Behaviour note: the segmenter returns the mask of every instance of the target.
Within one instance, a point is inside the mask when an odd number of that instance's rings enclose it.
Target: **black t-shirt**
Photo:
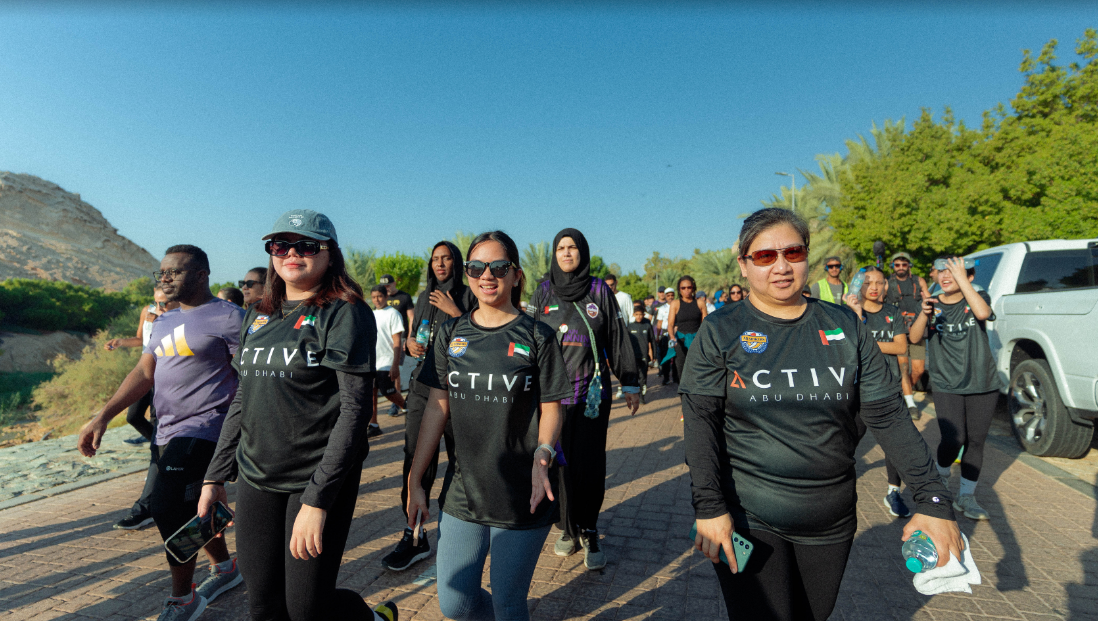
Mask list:
[[[898,386],[870,332],[848,308],[809,298],[804,315],[791,321],[767,316],[748,303],[726,305],[704,321],[687,356],[679,392],[723,399],[724,445],[722,491],[728,510],[739,524],[770,531],[796,543],[828,544],[849,540],[856,530],[854,453],[858,440],[856,421],[860,404],[899,395]]]
[[[934,318],[929,324],[928,350],[927,357],[931,384],[936,392],[956,394],[978,394],[997,390],[1002,386],[990,348],[985,321],[995,321],[994,312],[987,320],[979,321],[974,317],[968,304],[964,299],[954,304],[942,303],[940,297],[935,305]],[[990,306],[990,298],[986,291],[977,291],[978,295]]]
[[[449,464],[439,502],[445,512],[461,520],[504,529],[532,529],[549,525],[558,519],[557,503],[544,499],[532,515],[529,510],[533,456],[538,446],[539,404],[559,400],[572,394],[562,354],[551,329],[524,314],[498,328],[482,328],[472,321],[472,312],[444,323],[425,362],[419,381],[430,387],[448,391],[450,416],[454,434],[454,462]],[[549,472],[556,497],[557,472]]]
[[[241,437],[237,450],[238,473],[255,487],[268,491],[297,493],[305,489],[321,461],[340,412],[341,402],[336,372],[373,373],[375,366],[375,345],[377,334],[373,312],[365,302],[353,304],[338,300],[323,308],[305,305],[283,318],[280,312],[269,316],[258,314],[254,307],[246,313],[240,340],[240,348],[233,362],[240,378],[239,397],[242,401],[240,416]]]
[[[616,298],[605,282],[598,278],[592,278],[590,289],[580,301],[566,302],[557,297],[549,280],[544,282],[534,291],[526,311],[537,320],[549,326],[560,344],[567,367],[567,373],[573,384],[573,394],[561,402],[565,405],[586,404],[587,391],[596,371],[595,351],[599,352],[598,368],[601,375],[603,401],[610,399],[610,369],[614,371],[622,386],[639,387],[637,355],[630,342],[625,322],[621,318]],[[587,325],[596,336],[593,349]]]
[[[405,336],[409,336],[408,316],[408,312],[414,310],[414,304],[410,295],[405,292],[399,290],[389,298],[387,305],[396,308],[400,314],[404,327],[404,332]]]
[[[907,328],[899,309],[893,304],[883,304],[881,309],[874,313],[868,311],[863,308],[864,322],[875,342],[893,343],[895,335],[907,335]],[[901,381],[900,376],[900,371],[896,355],[883,354],[887,363],[897,383]]]
[[[651,322],[646,319],[642,319],[642,321],[627,324],[628,333],[639,358],[644,361],[649,361],[649,345],[653,340],[653,331]]]
[[[415,317],[426,319],[430,316],[428,325],[429,335],[423,356],[411,373],[412,382],[408,389],[424,397],[428,396],[430,389],[417,380],[422,371],[426,357],[426,353],[431,350],[442,325],[453,317],[437,309],[432,314],[427,310],[431,307],[429,291],[424,290],[419,296],[416,306]],[[463,293],[457,296],[451,296],[455,305],[462,314],[475,308],[478,302],[470,288],[462,287]],[[408,335],[415,339],[420,326],[415,324],[414,328],[416,332]]]

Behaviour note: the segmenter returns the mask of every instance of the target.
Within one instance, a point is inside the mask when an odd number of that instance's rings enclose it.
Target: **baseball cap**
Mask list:
[[[315,211],[302,209],[288,211],[282,214],[276,221],[270,233],[261,239],[265,240],[270,239],[276,235],[283,233],[296,233],[312,239],[321,240],[329,240],[338,243],[335,227],[327,216]]]
[[[666,287],[662,286],[658,287],[658,293],[663,293],[666,291]]]
[[[906,259],[910,263],[914,263],[913,259],[908,253],[904,252],[897,252],[889,259],[889,263],[893,263],[897,258],[901,258]]]
[[[379,280],[379,284],[385,285],[394,283],[395,279],[391,274],[387,274],[382,276]]]
[[[707,297],[706,292],[704,291],[698,291],[696,298],[697,297]]]

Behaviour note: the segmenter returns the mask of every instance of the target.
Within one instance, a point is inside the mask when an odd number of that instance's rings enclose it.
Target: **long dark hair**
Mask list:
[[[335,240],[328,240],[329,266],[322,278],[320,287],[308,302],[309,306],[324,307],[339,299],[352,304],[365,301],[362,287],[347,273],[344,256]],[[257,312],[269,315],[274,313],[286,299],[286,289],[285,282],[275,270],[272,257],[269,262],[263,298],[256,305]]]
[[[697,285],[695,280],[692,276],[684,275],[678,281],[675,288],[676,293],[678,293],[680,300],[683,298],[680,288],[682,282],[687,281],[694,287],[694,291],[691,297],[696,301],[697,299]]]
[[[521,270],[519,251],[515,242],[506,233],[497,230],[483,233],[474,238],[470,244],[465,258],[470,257],[474,249],[479,245],[488,241],[495,241],[504,247],[509,261],[513,263],[519,275],[518,281],[511,290],[511,301],[513,306],[521,311],[520,305],[521,297],[526,281],[525,273]]]

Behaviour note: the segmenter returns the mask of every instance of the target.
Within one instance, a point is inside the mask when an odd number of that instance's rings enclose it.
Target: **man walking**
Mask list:
[[[841,274],[843,267],[841,260],[838,256],[832,256],[825,259],[826,277],[811,285],[811,295],[817,299],[841,305],[847,293],[847,286],[841,279]]]
[[[626,324],[633,322],[633,301],[630,294],[618,290],[618,279],[616,275],[611,273],[606,276],[603,280],[614,294],[619,307],[620,313]]]
[[[908,331],[921,310],[922,299],[929,296],[926,281],[921,277],[911,274],[912,259],[907,252],[898,252],[889,260],[894,273],[889,277],[885,302],[898,306]],[[921,415],[914,402],[913,389],[925,370],[926,347],[924,339],[917,344],[909,344],[907,355],[897,356],[901,376],[904,399],[913,420],[918,420]]]
[[[111,419],[155,386],[154,400],[158,421],[153,453],[159,470],[151,498],[151,515],[165,541],[197,514],[197,506],[203,479],[215,449],[224,419],[237,388],[237,375],[231,363],[238,348],[244,312],[240,307],[213,297],[209,289],[209,263],[206,253],[193,245],[179,245],[169,248],[155,276],[168,301],[178,301],[180,308],[166,312],[153,324],[151,337],[138,363],[100,412],[80,432],[77,443],[81,455],[94,456]],[[182,562],[167,554],[172,580],[172,591],[159,618],[163,621],[191,621],[201,614],[209,600],[240,584],[242,578],[221,537],[213,539],[204,549],[212,564],[210,575],[195,589],[192,581],[197,560]]]

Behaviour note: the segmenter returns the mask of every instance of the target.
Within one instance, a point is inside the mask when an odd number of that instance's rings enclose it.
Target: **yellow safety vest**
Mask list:
[[[820,299],[832,303],[840,304],[843,302],[834,300],[830,285],[825,277],[818,282],[818,286],[820,293]],[[842,295],[844,298],[847,293],[847,286],[845,282],[842,285]]]

